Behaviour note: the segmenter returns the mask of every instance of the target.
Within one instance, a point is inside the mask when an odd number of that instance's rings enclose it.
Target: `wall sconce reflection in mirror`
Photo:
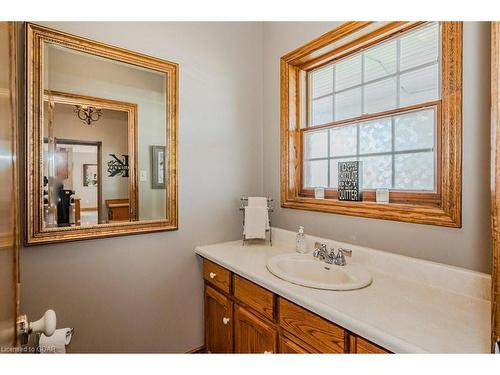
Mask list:
[[[102,115],[102,112],[101,108],[97,108],[92,106],[79,105],[75,105],[75,107],[74,112],[77,114],[78,118],[88,125],[91,125],[93,121],[94,122],[98,121]]]

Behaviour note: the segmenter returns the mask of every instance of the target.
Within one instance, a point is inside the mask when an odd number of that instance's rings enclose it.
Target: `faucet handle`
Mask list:
[[[346,256],[351,257],[352,255],[352,250],[348,249],[340,248],[339,247],[338,252],[341,253]]]
[[[326,244],[323,244],[319,242],[315,242],[314,247],[315,250],[322,250],[320,249],[326,250],[327,247]]]

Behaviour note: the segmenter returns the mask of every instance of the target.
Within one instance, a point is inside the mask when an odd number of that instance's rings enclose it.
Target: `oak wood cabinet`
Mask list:
[[[291,353],[299,354],[312,353],[359,353],[374,354],[389,353],[387,350],[283,298],[211,261],[204,260],[203,269],[205,284],[205,339],[206,351],[210,353]]]
[[[278,335],[277,330],[271,325],[267,323],[237,304],[234,305],[234,353],[277,353]]]
[[[206,351],[210,353],[233,353],[233,304],[231,300],[208,285],[205,288],[205,343]]]

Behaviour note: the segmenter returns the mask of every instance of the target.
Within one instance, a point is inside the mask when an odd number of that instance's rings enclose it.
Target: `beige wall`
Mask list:
[[[203,344],[203,288],[200,264],[193,251],[196,245],[240,238],[241,214],[238,209],[240,195],[258,194],[262,192],[261,81],[262,42],[261,23],[47,23],[55,28],[180,63],[179,156],[179,231],[22,248],[22,311],[35,319],[48,307],[57,310],[59,327],[75,327],[75,332],[70,352],[183,352]]]
[[[489,108],[490,103],[489,48],[489,23],[466,22],[464,26],[463,147],[463,226],[460,230],[440,227],[346,216],[277,208],[272,216],[273,224],[284,229],[296,230],[299,225],[304,225],[307,233],[348,242],[410,256],[490,273],[491,253],[489,222]],[[265,23],[264,28],[264,95],[264,192],[275,197],[279,195],[279,57],[334,27],[336,23],[289,23]]]

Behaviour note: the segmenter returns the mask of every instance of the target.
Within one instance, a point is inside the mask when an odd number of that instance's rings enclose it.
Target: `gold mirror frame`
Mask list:
[[[26,136],[25,140],[26,154],[25,160],[26,182],[26,203],[25,244],[30,245],[80,240],[178,229],[177,157],[178,151],[177,143],[178,85],[178,64],[69,34],[30,23],[26,23],[25,30],[26,54],[25,62],[26,74]],[[111,223],[80,227],[43,228],[43,181],[41,168],[43,153],[43,112],[44,93],[42,82],[44,43],[49,43],[93,55],[161,72],[166,74],[166,145],[167,151],[166,174],[168,178],[166,193],[166,219]],[[133,187],[137,186],[134,182],[137,176],[130,175]]]

